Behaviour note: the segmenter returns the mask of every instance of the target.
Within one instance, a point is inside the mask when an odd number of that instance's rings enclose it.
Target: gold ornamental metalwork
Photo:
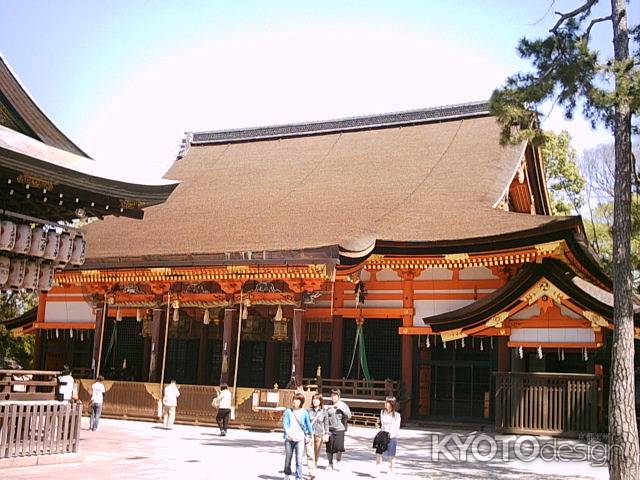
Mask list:
[[[488,320],[485,325],[488,327],[502,328],[503,326],[503,322],[508,318],[509,314],[509,312],[502,312],[500,313],[495,315]]]
[[[459,339],[469,336],[466,333],[462,332],[462,328],[459,328],[455,329],[441,332],[441,337],[443,342],[453,341]]]

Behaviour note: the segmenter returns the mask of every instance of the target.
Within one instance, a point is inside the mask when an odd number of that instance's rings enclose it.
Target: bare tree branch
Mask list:
[[[579,14],[584,13],[588,13],[598,0],[588,0],[584,4],[572,11],[564,14],[560,12],[556,11],[555,13],[560,16],[560,17],[554,26],[550,30],[555,36],[559,27],[567,20],[574,17]]]
[[[596,24],[599,23],[606,21],[613,20],[613,16],[609,14],[609,16],[597,18],[592,20],[585,31],[584,35],[583,36],[584,39],[588,40],[592,27]]]
[[[530,26],[531,26],[539,24],[542,20],[544,20],[550,11],[553,7],[555,3],[555,0],[552,0],[550,4],[542,17],[530,24],[527,25]]]

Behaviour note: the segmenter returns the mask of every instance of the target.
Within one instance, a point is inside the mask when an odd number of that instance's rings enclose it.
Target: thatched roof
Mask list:
[[[194,134],[190,147],[164,177],[182,182],[164,204],[148,208],[142,221],[111,218],[88,227],[88,262],[125,257],[156,258],[175,255],[214,254],[226,252],[296,250],[327,246],[338,246],[354,250],[363,249],[377,239],[401,241],[434,241],[492,236],[536,228],[557,220],[551,217],[506,212],[494,208],[506,191],[524,153],[525,145],[503,146],[499,144],[500,128],[485,104],[474,104],[402,113],[299,125]]]

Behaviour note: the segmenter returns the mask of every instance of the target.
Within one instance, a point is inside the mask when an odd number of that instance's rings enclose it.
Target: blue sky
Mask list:
[[[0,0],[0,50],[38,103],[67,134],[96,159],[105,171],[139,180],[161,175],[173,160],[184,130],[205,130],[322,119],[416,108],[483,99],[510,74],[527,66],[514,53],[518,37],[543,35],[554,20],[553,12],[546,13],[551,1],[350,1],[274,1],[64,0]],[[544,124],[553,129],[568,128],[580,150],[611,139],[607,132],[593,132],[581,118],[568,124],[556,110]],[[611,34],[608,23],[594,28],[596,43],[608,56]],[[577,2],[556,0],[553,10],[570,10]],[[630,14],[637,20],[637,9]]]

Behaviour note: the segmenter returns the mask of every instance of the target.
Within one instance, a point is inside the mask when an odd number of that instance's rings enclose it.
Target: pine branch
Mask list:
[[[588,0],[587,2],[579,7],[572,11],[567,13],[562,13],[557,11],[554,13],[560,16],[560,17],[554,26],[550,30],[550,32],[557,36],[558,30],[563,23],[567,20],[576,16],[582,13],[586,15],[590,12],[591,8],[596,4],[598,0]]]
[[[591,30],[594,25],[601,22],[613,20],[613,15],[597,18],[592,20],[585,31],[583,38],[586,40],[588,40],[590,33]]]

